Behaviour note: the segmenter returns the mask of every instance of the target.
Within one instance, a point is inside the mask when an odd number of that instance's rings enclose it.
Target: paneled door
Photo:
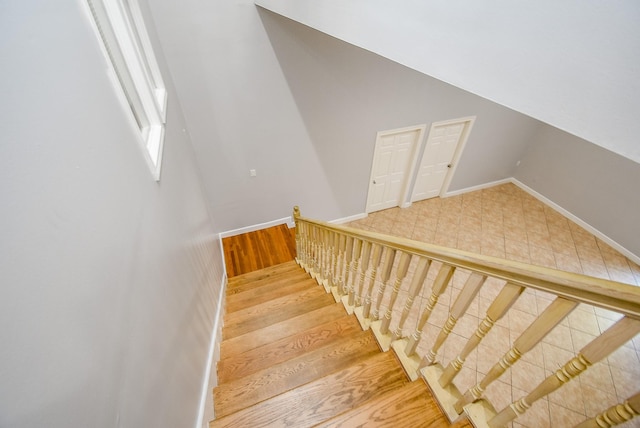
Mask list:
[[[379,132],[377,136],[367,201],[366,212],[368,213],[398,206],[405,203],[408,195],[408,186],[415,170],[415,160],[426,129],[425,125]]]
[[[443,122],[437,122],[432,124],[417,175],[411,198],[412,202],[439,196],[446,190],[471,128],[474,118],[467,118]]]

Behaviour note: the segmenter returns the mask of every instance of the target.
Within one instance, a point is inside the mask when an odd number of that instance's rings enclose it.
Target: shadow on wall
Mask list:
[[[637,224],[637,214],[640,210],[640,193],[636,190],[640,180],[640,164],[585,140],[549,126],[542,128],[532,141],[514,177],[543,195],[602,233],[640,259],[640,235]]]

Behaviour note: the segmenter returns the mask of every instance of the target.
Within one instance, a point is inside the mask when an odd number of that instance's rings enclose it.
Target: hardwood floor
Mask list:
[[[222,239],[228,278],[287,262],[295,259],[296,252],[295,239],[295,228],[289,229],[285,223],[274,227]]]
[[[465,418],[452,426],[447,422],[422,379],[411,383],[392,352],[381,353],[371,331],[362,331],[354,315],[350,315],[293,261],[258,271],[237,275],[229,280],[227,291],[228,306],[225,318],[218,371],[218,385],[214,390],[215,419],[209,427],[310,427],[314,426],[339,427],[384,426],[391,427],[471,427]]]

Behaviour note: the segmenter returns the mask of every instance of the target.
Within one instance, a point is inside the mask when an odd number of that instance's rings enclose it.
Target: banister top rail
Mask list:
[[[412,240],[320,221],[300,216],[296,206],[294,212],[294,219],[320,227],[408,253],[424,257],[460,268],[469,270],[528,287],[551,293],[584,303],[615,311],[636,319],[640,319],[640,287],[569,272],[488,256],[468,252]]]

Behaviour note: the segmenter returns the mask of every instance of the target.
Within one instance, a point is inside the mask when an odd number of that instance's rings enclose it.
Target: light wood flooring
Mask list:
[[[289,229],[286,224],[222,239],[228,278],[286,262],[294,259],[296,250],[295,243],[295,228]]]
[[[410,382],[392,352],[381,353],[371,331],[362,331],[355,316],[346,314],[345,310],[294,262],[290,261],[254,272],[238,275],[229,279],[221,356],[218,366],[219,385],[214,389],[215,419],[209,427],[358,427],[365,426],[388,427],[451,427],[422,380]],[[464,418],[453,427],[471,427]]]

